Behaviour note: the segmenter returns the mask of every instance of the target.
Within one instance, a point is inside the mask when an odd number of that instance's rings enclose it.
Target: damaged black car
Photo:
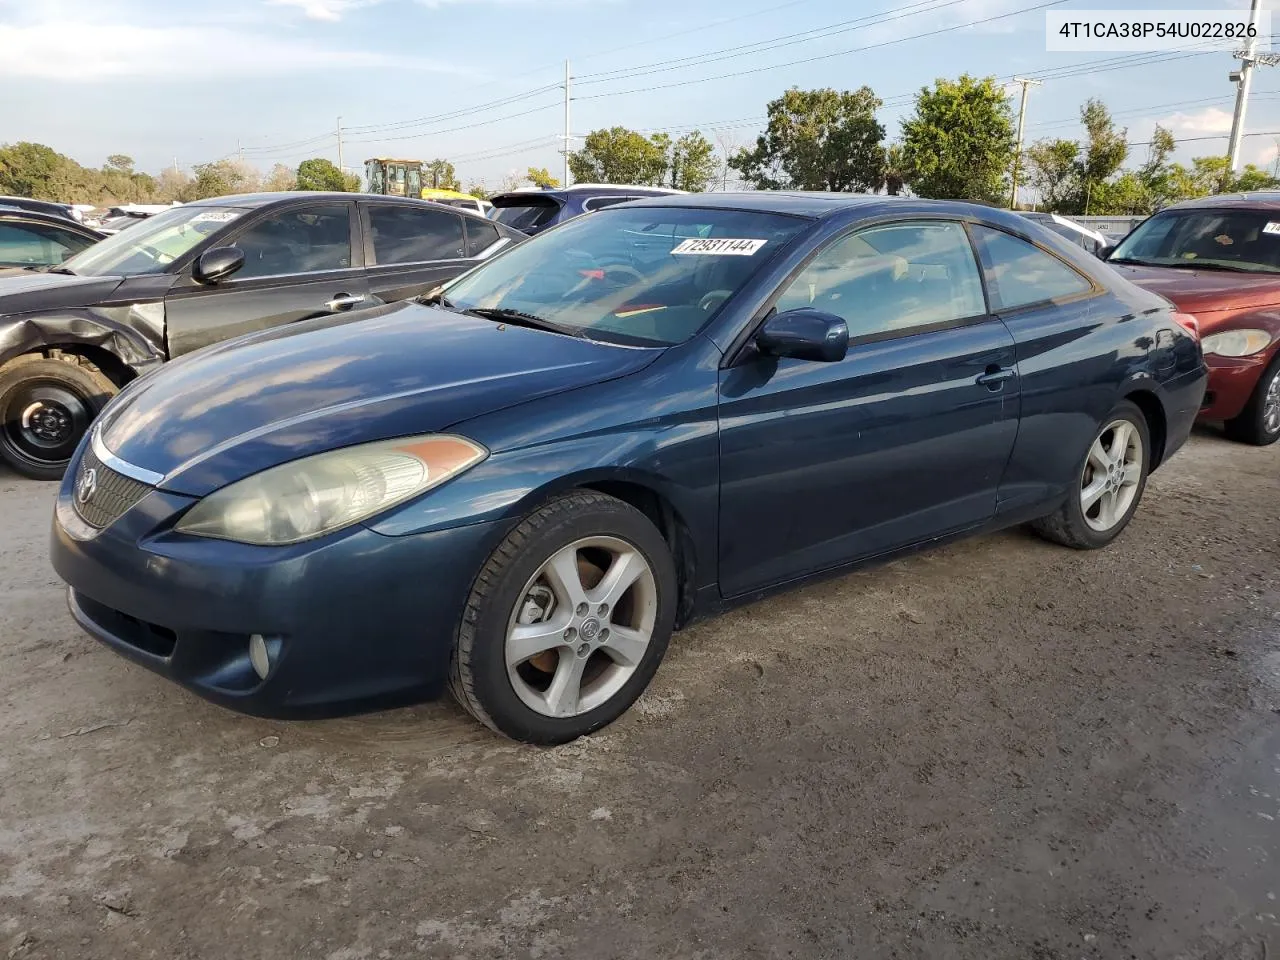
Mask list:
[[[121,387],[162,362],[239,335],[315,317],[416,297],[525,237],[521,232],[476,215],[420,200],[365,195],[307,192],[221,197],[178,206],[100,242],[55,266],[0,272],[0,459],[25,477],[58,479],[95,415]]]

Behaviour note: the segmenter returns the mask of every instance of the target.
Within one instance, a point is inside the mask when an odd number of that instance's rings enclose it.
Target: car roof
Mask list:
[[[1280,210],[1280,191],[1255,191],[1244,193],[1235,193],[1214,195],[1182,201],[1165,208],[1161,211],[1203,208],[1236,208],[1271,211]]]
[[[371,200],[407,204],[423,204],[431,201],[412,198],[357,192],[315,191],[282,191],[274,192],[243,194],[212,197],[185,203],[183,207],[200,206],[228,206],[242,208],[258,208],[273,204],[303,200]]]
[[[870,216],[886,213],[907,215],[918,214],[934,215],[941,213],[1007,224],[1024,223],[1022,218],[998,207],[973,202],[946,200],[932,200],[885,195],[795,191],[745,191],[671,195],[660,197],[649,197],[629,202],[622,207],[646,206],[718,209],[779,214],[822,219],[854,211]]]
[[[0,217],[7,220],[22,219],[65,228],[69,227],[76,231],[88,234],[94,234],[98,232],[67,216],[61,216],[40,211],[8,206],[0,198]]]
[[[219,196],[183,203],[182,208],[208,206],[259,209],[278,203],[284,203],[306,200],[318,201],[335,200],[349,201],[353,200],[372,201],[429,208],[438,210],[447,205],[436,201],[378,194],[319,191],[283,191],[277,192]],[[461,207],[447,206],[450,211],[457,214],[491,222],[476,211]]]

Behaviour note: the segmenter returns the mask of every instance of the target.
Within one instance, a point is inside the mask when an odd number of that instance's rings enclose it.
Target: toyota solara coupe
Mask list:
[[[1132,519],[1148,476],[1184,442],[1204,396],[1206,373],[1194,322],[1080,249],[1021,217],[970,204],[840,195],[752,193],[660,197],[610,208],[558,226],[413,302],[313,320],[207,348],[134,382],[112,401],[75,452],[57,498],[51,554],[79,624],[115,650],[222,705],[263,716],[306,717],[453,695],[493,730],[533,743],[563,743],[617,719],[651,682],[676,627],[772,590],[949,538],[1029,521],[1043,536],[1076,549],[1106,546]]]

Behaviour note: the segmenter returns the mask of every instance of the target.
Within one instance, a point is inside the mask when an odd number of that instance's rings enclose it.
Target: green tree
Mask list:
[[[1099,184],[1094,192],[1091,203],[1091,212],[1097,215],[1125,215],[1144,214],[1150,212],[1151,196],[1138,171],[1124,171],[1118,176]]]
[[[296,176],[296,186],[297,190],[352,192],[350,177],[329,160],[324,158],[312,158],[302,161],[298,166]]]
[[[1143,208],[1140,212],[1151,213],[1166,203],[1171,198],[1170,187],[1171,168],[1170,158],[1176,148],[1176,141],[1169,130],[1157,124],[1154,130],[1149,144],[1147,161],[1137,170],[1137,176],[1142,185],[1146,196]]]
[[[245,189],[247,181],[246,171],[239,165],[229,160],[219,160],[213,162],[193,165],[194,178],[185,186],[180,195],[180,200],[189,201],[238,193]]]
[[[472,196],[482,199],[487,199],[493,194],[483,181],[473,181],[467,188],[465,192]]]
[[[187,175],[179,170],[172,167],[167,167],[162,170],[157,179],[153,197],[156,202],[167,203],[177,200],[181,200],[186,193],[191,181]]]
[[[133,173],[134,162],[133,158],[127,155],[121,154],[112,154],[107,157],[106,164],[106,168],[128,174]]]
[[[882,104],[869,87],[862,87],[855,91],[838,91],[828,88],[805,91],[793,87],[767,105],[768,125],[752,150],[742,150],[728,161],[750,183],[760,189],[794,189],[840,191],[865,191],[878,188],[884,180],[883,126],[876,119],[875,112]]]
[[[1250,192],[1275,189],[1280,183],[1273,175],[1253,164],[1247,164],[1241,172],[1234,178],[1230,188],[1234,192]]]
[[[1016,150],[1014,127],[1008,99],[994,77],[977,79],[965,73],[956,80],[936,79],[933,88],[921,88],[915,99],[915,113],[903,123],[902,152],[910,185],[915,193],[925,197],[998,202],[1006,193],[1005,180]]]
[[[1025,151],[1023,166],[1027,173],[1029,184],[1035,188],[1039,196],[1039,203],[1047,210],[1065,213],[1077,191],[1077,161],[1081,148],[1078,142],[1065,139],[1046,139],[1037,142]]]
[[[20,142],[0,147],[0,193],[43,199],[60,199],[59,193],[68,186],[68,166],[80,166],[46,145],[32,142]]]
[[[526,179],[535,186],[546,189],[557,188],[561,185],[560,180],[552,175],[547,168],[540,168],[528,167],[526,175]]]
[[[1082,158],[1077,162],[1077,171],[1083,198],[1077,200],[1077,207],[1085,214],[1091,213],[1092,195],[1102,183],[1118,172],[1123,165],[1128,153],[1127,130],[1123,128],[1117,130],[1108,110],[1100,100],[1091,97],[1081,108],[1081,121],[1086,130],[1086,141],[1084,145]]]
[[[672,188],[695,192],[704,192],[720,171],[713,144],[699,131],[693,131],[678,138],[671,146],[669,158],[669,184]]]
[[[461,184],[456,175],[454,166],[451,162],[441,159],[436,159],[423,164],[422,177],[424,187],[457,191],[461,191]]]
[[[592,131],[584,140],[583,149],[569,154],[570,170],[575,181],[583,182],[646,185],[661,185],[667,168],[666,138],[660,134],[660,139],[649,138],[638,132],[619,126]]]
[[[276,163],[262,183],[262,189],[269,192],[282,192],[295,190],[297,186],[296,173],[284,164]]]
[[[898,143],[888,144],[885,150],[884,173],[884,186],[886,193],[892,196],[899,196],[903,191],[909,178],[909,169],[906,163],[902,145]]]

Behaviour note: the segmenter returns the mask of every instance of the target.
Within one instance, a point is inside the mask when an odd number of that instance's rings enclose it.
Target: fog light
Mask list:
[[[260,679],[265,680],[269,672],[271,664],[266,642],[262,634],[252,634],[249,641],[249,654],[252,667]]]

